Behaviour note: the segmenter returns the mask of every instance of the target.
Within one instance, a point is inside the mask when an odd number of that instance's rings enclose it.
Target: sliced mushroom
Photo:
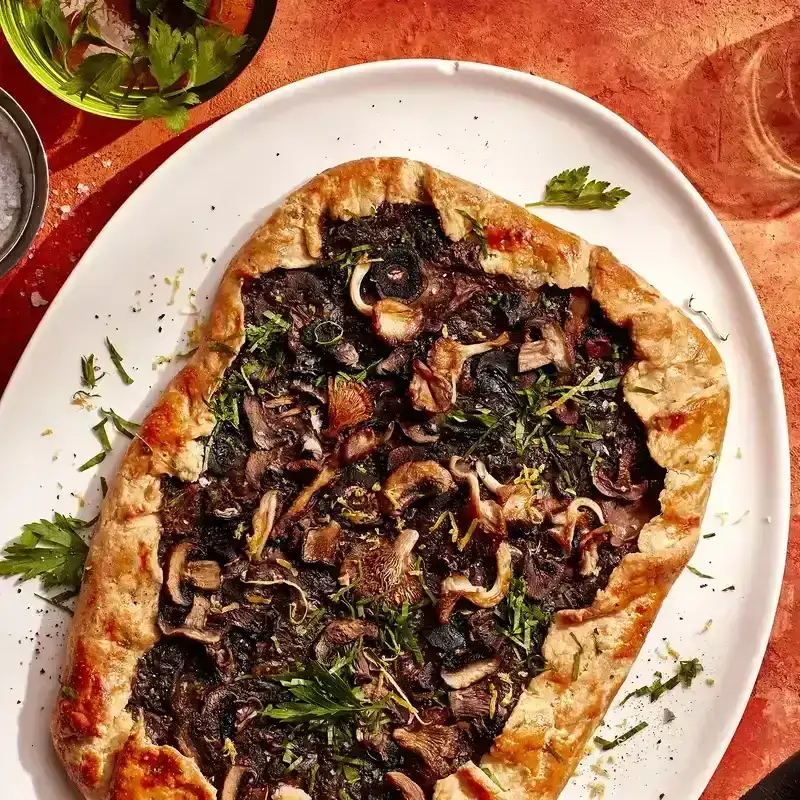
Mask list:
[[[257,489],[260,488],[263,475],[266,471],[275,461],[275,453],[271,451],[255,450],[249,454],[245,470],[245,477],[249,485]]]
[[[182,591],[182,581],[188,557],[194,546],[193,542],[184,541],[174,546],[170,551],[167,569],[166,587],[171,600],[178,605],[186,606],[190,605],[190,598]]]
[[[592,471],[592,482],[595,487],[602,494],[607,497],[612,498],[624,499],[630,501],[636,501],[642,498],[646,492],[649,484],[647,480],[634,484],[630,483],[629,479],[627,484],[621,480],[614,482],[602,468],[598,468]]]
[[[203,643],[210,644],[218,643],[224,634],[224,630],[209,630],[206,626],[208,614],[210,610],[210,601],[202,595],[195,595],[192,608],[181,626],[173,626],[160,619],[158,624],[163,634],[167,636],[183,636]]]
[[[514,484],[502,484],[489,473],[483,462],[479,460],[476,464],[476,471],[478,476],[487,488],[497,497],[500,502],[503,517],[507,523],[527,523],[537,525],[544,521],[544,514],[536,503],[537,498],[531,487],[527,483]]]
[[[401,346],[395,348],[385,359],[379,363],[375,371],[380,375],[396,375],[404,372],[411,358],[412,352],[411,347],[405,346]]]
[[[372,312],[372,305],[365,302],[361,295],[361,286],[363,281],[370,269],[371,264],[363,257],[353,269],[349,286],[349,293],[351,301],[357,310],[366,316],[370,316]]]
[[[334,564],[339,541],[341,534],[341,527],[337,522],[333,521],[322,527],[308,530],[305,536],[302,553],[303,560],[308,563],[319,563]]]
[[[469,486],[470,496],[464,511],[472,527],[491,539],[497,541],[505,539],[508,535],[505,518],[499,505],[494,500],[482,500],[480,493],[480,484],[477,473],[468,468],[466,462],[454,456],[450,461],[450,471],[457,480],[467,482]]]
[[[371,278],[381,298],[391,298],[410,301],[418,297],[422,289],[422,260],[415,250],[409,247],[396,246],[389,249],[384,255],[383,260],[373,264]]]
[[[473,662],[458,670],[453,671],[441,670],[441,676],[444,682],[450,687],[454,689],[464,689],[474,684],[495,673],[499,670],[502,660],[498,657],[487,659],[481,659]]]
[[[296,519],[305,512],[318,491],[332,482],[338,473],[337,469],[330,465],[324,465],[313,481],[299,493],[287,511],[282,521],[288,521]]]
[[[411,553],[419,537],[418,531],[408,529],[401,531],[393,543],[382,539],[375,547],[365,543],[357,544],[344,560],[339,580],[342,585],[353,585],[356,595],[360,597],[378,597],[392,604],[399,605],[406,601],[412,604],[422,599],[424,593],[418,576],[412,574]]]
[[[394,516],[399,516],[413,503],[422,498],[452,491],[454,484],[450,473],[435,461],[426,460],[408,462],[401,465],[388,476],[381,489],[381,501],[385,512]]]
[[[234,765],[229,770],[224,781],[220,796],[220,800],[237,800],[242,783],[246,775],[253,771],[248,767]]]
[[[328,624],[315,645],[315,656],[319,662],[324,663],[334,648],[361,638],[375,640],[378,636],[379,630],[375,623],[359,619],[335,619]]]
[[[402,794],[403,800],[425,800],[425,794],[420,786],[401,772],[392,771],[386,774],[386,780],[389,785],[396,789]]]
[[[428,444],[437,442],[440,438],[440,433],[433,423],[427,426],[417,423],[409,423],[400,421],[399,424],[404,434],[410,439],[416,443],[421,444]]]
[[[464,364],[468,358],[506,345],[510,341],[507,332],[493,340],[467,345],[462,344],[453,339],[443,338],[436,340],[428,354],[427,365],[415,360],[409,391],[413,406],[419,410],[431,413],[447,413],[453,406],[457,395],[456,386]]]
[[[577,288],[570,292],[569,312],[564,325],[564,336],[569,364],[574,363],[577,343],[587,327],[590,307],[590,294],[585,288]]]
[[[194,759],[196,763],[200,763],[200,754],[192,738],[189,722],[181,722],[177,727],[175,734],[175,739],[177,748],[184,756]]]
[[[220,589],[221,585],[221,567],[216,561],[210,560],[189,561],[185,566],[183,572],[183,577],[191,584],[197,588],[210,591],[216,591]]]
[[[474,685],[468,688],[449,692],[448,696],[451,713],[455,719],[479,719],[490,716],[491,710],[491,694],[485,685]]]
[[[547,341],[543,339],[530,342],[525,342],[521,345],[518,357],[518,372],[524,372],[534,370],[553,362],[553,358]]]
[[[264,548],[272,532],[277,517],[279,496],[277,490],[268,490],[261,498],[258,508],[252,518],[252,524],[253,532],[248,541],[248,555],[251,561],[256,561],[260,559]]]
[[[547,531],[563,548],[567,553],[571,552],[574,533],[582,508],[587,508],[594,512],[600,522],[601,526],[605,524],[602,508],[593,500],[585,497],[578,497],[571,502],[564,513],[559,514],[553,517],[554,526]]]
[[[464,597],[480,608],[489,608],[498,605],[506,595],[512,578],[512,568],[510,548],[506,540],[499,544],[496,554],[497,569],[495,582],[490,589],[473,585],[467,576],[459,574],[453,575],[442,581],[438,606],[439,620],[441,624],[447,623],[459,598]]]
[[[341,465],[351,464],[365,458],[391,439],[395,425],[391,422],[383,434],[378,434],[371,428],[362,428],[347,435],[341,443],[337,453],[337,459]]]
[[[612,526],[607,523],[582,535],[579,544],[579,552],[580,556],[579,573],[585,577],[598,575],[600,571],[598,547],[601,541],[609,537],[612,532]]]
[[[268,420],[265,412],[265,408],[256,395],[246,394],[243,403],[243,407],[249,423],[254,443],[260,449],[265,450],[269,450],[274,447],[277,442],[274,428]]]
[[[326,437],[335,438],[343,431],[367,421],[372,415],[374,407],[370,393],[364,385],[354,380],[338,380],[334,378],[329,378],[328,387],[328,427],[324,432]]]
[[[461,729],[456,725],[451,726],[433,724],[429,725],[419,725],[409,728],[396,728],[391,735],[400,746],[417,754],[425,763],[436,777],[441,777],[450,772],[452,768],[452,762],[464,751],[464,744]]]
[[[372,308],[372,328],[374,333],[386,343],[392,346],[413,341],[422,332],[425,322],[424,314],[419,310],[394,299],[381,299]]]

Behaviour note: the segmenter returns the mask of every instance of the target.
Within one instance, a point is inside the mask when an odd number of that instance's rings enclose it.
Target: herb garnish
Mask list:
[[[588,180],[590,166],[583,166],[576,169],[565,170],[549,180],[546,186],[544,200],[526,204],[526,208],[541,206],[562,206],[580,209],[613,209],[623,200],[629,196],[630,192],[619,187],[608,189],[611,183],[604,181]]]
[[[350,686],[343,678],[313,661],[309,661],[299,672],[271,678],[277,681],[291,693],[293,699],[277,706],[269,706],[261,712],[262,716],[282,722],[301,723],[323,723],[341,720],[342,718],[365,715],[383,708],[384,703],[371,703],[365,699],[361,690]]]
[[[417,636],[417,627],[411,615],[426,603],[409,606],[408,600],[404,602],[400,610],[387,605],[380,607],[375,614],[375,618],[379,625],[379,635],[381,644],[395,656],[400,655],[404,650],[410,652],[418,664],[423,664],[423,657]]]
[[[105,427],[107,420],[105,416],[100,422],[93,426],[91,430],[97,437],[100,442],[102,450],[100,452],[78,467],[78,472],[83,472],[101,463],[105,458],[107,453],[112,450]]]
[[[685,661],[680,661],[678,669],[673,677],[664,682],[660,672],[656,672],[654,682],[650,685],[642,686],[625,696],[619,706],[623,705],[632,697],[638,697],[649,696],[651,702],[655,702],[661,695],[682,683],[685,687],[689,688],[696,677],[704,668],[697,658]]]
[[[129,385],[133,383],[133,379],[128,374],[123,366],[123,359],[108,337],[104,340],[111,359],[117,371],[124,384]]]
[[[136,433],[140,426],[139,424],[125,419],[119,415],[111,408],[107,409],[100,408],[100,413],[103,418],[111,422],[116,430],[131,439],[135,438]]]
[[[539,606],[531,601],[526,596],[526,586],[524,578],[518,577],[512,579],[507,596],[497,608],[495,614],[501,621],[499,628],[502,633],[518,651],[530,657],[532,650],[532,638],[538,630],[545,631],[550,623],[550,615]]]
[[[488,248],[484,226],[481,222],[464,210],[458,208],[458,213],[471,224],[471,232],[478,240],[480,244],[481,253],[484,257],[488,255]]]
[[[6,546],[0,566],[0,575],[7,576],[18,575],[23,582],[38,576],[46,589],[62,586],[74,593],[79,589],[88,547],[77,531],[90,527],[94,521],[85,521],[55,512],[53,522],[44,519],[24,525],[20,537]]]
[[[694,567],[688,564],[687,568],[690,572],[699,577],[705,579],[714,579],[714,577],[710,575],[704,573],[700,571]]]
[[[728,340],[730,334],[722,335],[716,327],[707,312],[701,309],[695,308],[692,304],[694,300],[694,295],[691,295],[686,302],[686,308],[692,313],[703,318],[708,325],[712,333],[718,340],[723,342]]]
[[[161,16],[163,3],[149,0],[135,0],[138,11],[149,18],[146,40],[136,36],[123,50],[104,38],[93,3],[86,4],[83,9],[66,15],[59,0],[42,0],[38,5],[24,1],[25,20],[30,36],[70,75],[61,86],[64,92],[82,97],[91,94],[114,106],[121,100],[129,100],[134,89],[154,90],[138,104],[137,111],[141,118],[163,117],[168,128],[177,134],[188,123],[188,107],[200,102],[199,96],[192,90],[205,85],[233,69],[238,56],[248,43],[248,37],[235,34],[226,26],[206,19],[208,0],[184,0],[183,6],[195,12],[196,18],[187,31],[173,29]],[[73,50],[82,53],[88,44],[105,50],[85,56],[75,68],[71,68]]]
[[[105,372],[100,372],[100,368],[94,362],[95,357],[93,353],[89,355],[81,357],[81,385],[87,389],[95,389],[98,381],[105,376]]]
[[[623,734],[611,741],[598,737],[594,738],[595,743],[604,751],[612,749],[628,740],[644,729],[649,726],[647,722],[641,722]]]

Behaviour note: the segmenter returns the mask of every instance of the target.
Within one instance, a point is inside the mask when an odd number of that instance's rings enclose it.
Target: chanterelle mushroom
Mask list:
[[[507,541],[503,541],[499,544],[496,554],[497,567],[495,583],[490,589],[473,585],[465,575],[455,574],[442,581],[438,606],[439,621],[443,624],[448,622],[458,599],[464,597],[474,604],[481,608],[488,608],[498,605],[507,594],[512,576],[511,552]]]
[[[414,530],[403,530],[393,542],[381,539],[375,546],[365,542],[356,545],[348,554],[343,563],[339,580],[342,585],[353,585],[356,595],[360,597],[379,597],[388,602],[399,605],[406,601],[412,604],[422,599],[423,591],[419,578],[412,573],[411,553],[418,539],[418,532]]]
[[[325,526],[308,530],[303,543],[302,555],[303,561],[310,563],[320,562],[330,564],[334,563],[339,540],[341,535],[341,527],[336,521],[332,521]]]
[[[369,621],[358,619],[335,619],[328,624],[315,645],[315,655],[318,661],[322,662],[326,660],[332,649],[340,645],[345,644],[363,637],[365,639],[376,639],[379,633],[377,624]]]
[[[402,464],[389,475],[381,488],[381,499],[385,512],[398,517],[414,502],[425,497],[451,491],[455,487],[450,473],[435,461],[426,460],[424,461],[412,461]]]
[[[373,412],[373,403],[369,392],[363,384],[353,380],[338,380],[334,378],[329,378],[328,385],[328,427],[324,432],[327,437],[335,438],[343,431],[353,427],[369,420]]]
[[[465,462],[457,457],[453,457],[450,462],[450,471],[457,480],[467,482],[469,486],[470,496],[464,511],[469,520],[469,524],[493,540],[497,541],[507,538],[507,530],[505,518],[499,505],[492,500],[482,500],[480,494],[480,485],[477,474],[468,467]]]
[[[513,522],[539,524],[544,520],[544,515],[536,503],[537,498],[529,483],[518,483],[502,484],[489,473],[483,462],[479,460],[476,464],[476,471],[478,476],[484,484],[500,501],[503,516],[506,522]]]
[[[592,498],[578,497],[571,502],[564,513],[553,516],[554,527],[548,529],[548,533],[562,546],[567,553],[571,552],[574,533],[582,508],[588,508],[596,514],[601,526],[605,524],[603,512],[600,506]]]
[[[467,345],[462,344],[453,339],[443,338],[436,340],[428,354],[427,365],[419,361],[414,362],[409,394],[415,408],[432,413],[445,413],[451,410],[457,396],[456,386],[465,361],[471,357],[508,344],[510,338],[506,332],[493,340]]]
[[[248,553],[251,560],[255,561],[260,559],[265,545],[269,538],[274,526],[278,509],[278,491],[269,489],[262,497],[258,508],[253,515],[252,522],[253,532],[248,542]]]
[[[392,736],[400,746],[417,754],[437,777],[441,777],[450,772],[452,768],[452,762],[464,751],[463,731],[456,725],[449,726],[432,724],[423,726],[418,725],[408,728],[398,728],[393,731]]]

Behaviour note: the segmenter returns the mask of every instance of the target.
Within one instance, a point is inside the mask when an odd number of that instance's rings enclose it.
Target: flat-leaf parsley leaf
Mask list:
[[[576,169],[565,170],[552,178],[547,183],[543,200],[527,204],[528,208],[538,206],[562,206],[580,209],[613,209],[623,200],[629,196],[630,192],[620,187],[608,188],[611,183],[604,181],[588,180],[590,166],[583,166]]]

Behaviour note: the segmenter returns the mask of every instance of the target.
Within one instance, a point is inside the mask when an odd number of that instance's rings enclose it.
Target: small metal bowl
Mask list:
[[[0,135],[7,140],[19,166],[22,195],[21,213],[14,230],[5,244],[0,244],[0,276],[5,275],[22,259],[42,225],[47,203],[49,180],[46,156],[42,142],[29,117],[10,94],[0,87]]]

